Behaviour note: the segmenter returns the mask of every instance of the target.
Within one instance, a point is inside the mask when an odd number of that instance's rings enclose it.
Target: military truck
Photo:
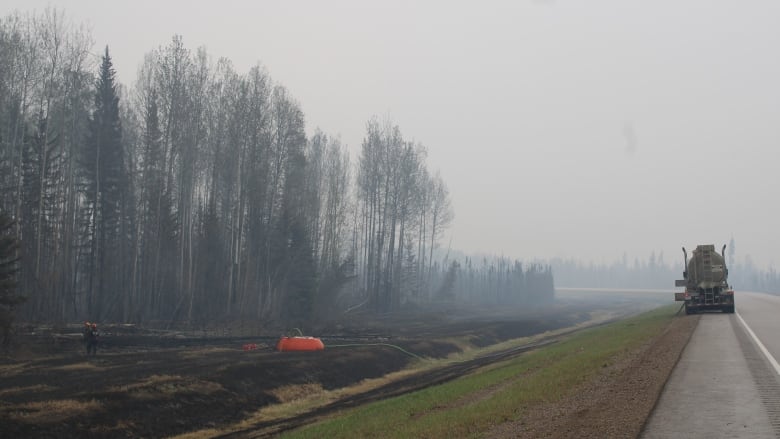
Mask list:
[[[719,255],[716,251],[714,245],[698,245],[692,253],[690,260],[684,247],[682,248],[685,261],[685,269],[682,280],[676,280],[675,287],[685,287],[684,292],[675,294],[676,300],[685,302],[686,313],[691,314],[706,310],[719,310],[726,313],[733,313],[735,309],[734,292],[728,284],[728,270],[725,263],[725,254],[726,244]]]

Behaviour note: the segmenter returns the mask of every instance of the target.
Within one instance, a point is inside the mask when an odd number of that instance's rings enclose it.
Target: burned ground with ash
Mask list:
[[[601,304],[582,302],[564,302],[543,310],[513,309],[453,309],[446,312],[418,310],[410,314],[373,318],[358,316],[317,329],[326,346],[325,351],[292,353],[274,351],[277,335],[258,331],[255,335],[240,334],[237,329],[214,331],[175,331],[120,325],[102,325],[101,345],[96,356],[87,356],[76,325],[57,327],[26,325],[17,333],[13,352],[0,360],[0,428],[7,437],[165,437],[206,429],[220,430],[243,420],[263,408],[314,392],[344,388],[406,368],[417,358],[444,358],[469,346],[479,347],[581,324],[600,311]],[[454,378],[478,363],[457,368],[385,386],[362,398],[351,398],[351,406]],[[615,314],[633,312],[624,306],[616,307]],[[244,350],[246,344],[257,349]]]

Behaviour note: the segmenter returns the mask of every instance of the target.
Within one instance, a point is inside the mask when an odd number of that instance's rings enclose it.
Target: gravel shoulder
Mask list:
[[[554,403],[546,403],[532,408],[519,420],[501,424],[484,435],[490,438],[634,438],[639,436],[656,403],[665,384],[681,355],[699,321],[700,316],[678,315],[662,333],[635,350],[622,354],[592,379],[571,390],[568,396]]]

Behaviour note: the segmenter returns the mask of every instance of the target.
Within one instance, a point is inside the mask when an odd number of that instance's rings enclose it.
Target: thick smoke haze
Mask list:
[[[259,62],[302,104],[309,133],[317,128],[340,137],[356,157],[371,115],[387,116],[400,126],[404,136],[426,145],[431,167],[439,169],[450,190],[456,216],[446,240],[456,249],[526,258],[572,257],[600,263],[663,252],[666,261],[682,259],[680,247],[712,242],[717,248],[735,238],[737,259],[750,255],[758,266],[780,263],[773,250],[779,248],[777,189],[780,183],[777,167],[780,143],[780,25],[780,3],[773,1],[621,1],[421,2],[302,1],[284,2],[194,1],[51,2],[30,0],[4,0],[0,14],[55,6],[64,10],[68,19],[91,25],[96,57],[109,45],[119,81],[130,87],[145,53],[169,42],[174,33],[181,35],[188,47],[206,46],[210,54],[230,59],[240,72]]]

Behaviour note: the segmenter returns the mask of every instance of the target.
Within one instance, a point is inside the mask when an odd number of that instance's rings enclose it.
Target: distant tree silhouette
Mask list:
[[[128,184],[122,142],[122,127],[119,111],[119,102],[115,82],[115,74],[108,48],[106,47],[96,84],[94,99],[94,110],[88,126],[88,134],[82,154],[82,192],[86,201],[83,217],[85,226],[85,240],[88,244],[88,263],[84,266],[88,271],[87,312],[91,319],[100,319],[104,311],[104,307],[119,296],[124,287],[122,273],[125,269],[121,254],[123,231],[125,193]]]
[[[9,215],[0,211],[0,331],[2,331],[2,348],[7,351],[10,341],[11,331],[14,315],[14,308],[26,300],[24,296],[18,293],[17,288],[17,281],[18,263],[17,251],[19,248],[19,243],[14,232],[14,222]]]

